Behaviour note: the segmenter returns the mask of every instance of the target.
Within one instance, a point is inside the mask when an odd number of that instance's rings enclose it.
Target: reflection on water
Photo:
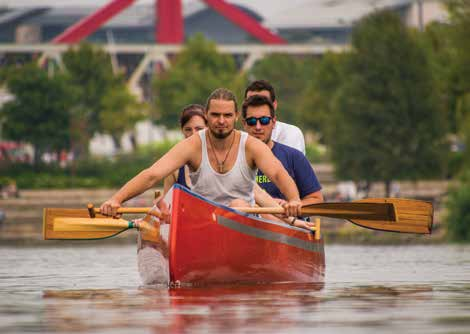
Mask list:
[[[0,333],[28,332],[157,333],[163,332],[188,333],[251,332],[268,333],[309,333],[315,331],[335,333],[339,331],[351,333],[396,333],[400,331],[418,333],[468,333],[470,329],[470,247],[444,246],[372,247],[328,246],[325,284],[281,284],[168,289],[164,286],[140,286],[137,269],[135,248],[131,246],[109,247],[74,248],[70,247],[35,249],[0,248]]]

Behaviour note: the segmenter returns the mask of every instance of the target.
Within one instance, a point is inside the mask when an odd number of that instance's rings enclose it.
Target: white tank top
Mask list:
[[[212,167],[209,160],[207,149],[206,130],[198,131],[202,145],[202,156],[201,163],[197,171],[189,173],[192,185],[192,190],[202,196],[211,200],[228,206],[233,199],[240,199],[244,200],[254,206],[254,194],[253,190],[257,169],[250,168],[246,161],[245,146],[248,134],[240,131],[241,135],[236,161],[231,170],[223,174],[216,172]]]

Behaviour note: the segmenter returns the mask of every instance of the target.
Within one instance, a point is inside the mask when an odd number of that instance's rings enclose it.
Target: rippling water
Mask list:
[[[135,246],[110,246],[100,247],[98,242],[90,243],[90,247],[67,247],[64,241],[64,247],[48,248],[0,248],[0,333],[44,333],[55,332],[68,333],[79,332],[102,333],[157,333],[161,332],[194,333],[286,333],[309,333],[315,331],[323,333],[411,333],[470,333],[470,246],[326,246],[326,279],[324,285],[304,284],[290,284],[170,289],[163,287],[141,287],[137,271]]]

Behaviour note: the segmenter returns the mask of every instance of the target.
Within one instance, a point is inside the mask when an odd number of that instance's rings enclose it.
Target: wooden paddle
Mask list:
[[[433,211],[434,211],[432,203],[424,201],[410,199],[392,198],[371,198],[358,201],[356,202],[379,203],[390,203],[394,205],[396,216],[396,220],[375,220],[353,219],[347,219],[355,224],[363,227],[375,230],[409,233],[424,234],[432,234],[433,218]]]
[[[144,211],[140,208],[120,208],[117,213],[146,213],[145,217],[137,221],[129,221],[122,219],[117,219],[99,214],[101,209],[97,209],[90,203],[86,209],[67,209],[45,208],[43,216],[43,233],[44,239],[100,239],[112,237],[129,229],[135,228],[139,230],[142,240],[146,240],[155,242],[159,242],[159,229],[158,222],[154,217],[161,218],[161,214],[152,208],[148,208]],[[156,191],[154,195],[155,200],[160,197],[160,191]]]
[[[363,202],[329,202],[325,203],[321,203],[308,205],[301,208],[301,216],[313,216],[311,215],[343,219],[381,220],[393,221],[396,220],[396,215],[395,208],[393,203],[379,202],[375,203]],[[234,207],[233,209],[247,213],[254,213],[261,214],[265,213],[272,214],[284,214],[284,209],[280,206],[278,207]]]
[[[406,233],[429,234],[432,232],[433,219],[433,208],[432,203],[418,200],[395,198],[369,198],[351,202],[323,203],[309,205],[302,208],[302,215],[322,216],[332,218],[345,219],[361,227],[377,230]],[[280,207],[274,208],[233,208],[240,211],[252,213],[262,213],[281,214],[285,211]]]
[[[374,199],[365,199],[353,202],[323,203],[309,205],[302,208],[302,215],[315,215],[348,220],[355,224],[369,229],[407,233],[430,234],[432,230],[433,218],[433,207],[431,203],[417,200],[390,198],[376,198]],[[129,225],[127,221],[120,219],[114,219],[99,214],[99,209],[90,208],[95,214],[95,218],[90,218],[90,209],[44,209],[44,239],[97,239],[110,237],[131,228],[138,228],[146,234],[152,240],[158,238],[158,231],[154,231],[155,227],[149,223],[138,226]],[[281,207],[267,208],[233,208],[241,211],[252,213],[264,213],[281,214],[285,212]],[[117,213],[148,213],[151,208],[143,207],[135,208],[120,208]],[[83,221],[83,227],[80,231],[79,223]],[[80,218],[80,220],[68,218]],[[97,222],[97,218],[102,218]]]
[[[396,220],[396,215],[394,203],[385,201],[390,199],[369,199],[352,202],[334,202],[313,204],[302,207],[301,212],[303,216],[309,216],[313,215],[327,217],[342,219],[381,220]],[[234,207],[233,209],[247,213],[253,213],[260,214],[264,213],[277,214],[284,214],[284,209],[280,206],[278,207]],[[147,207],[122,207],[116,211],[121,214],[139,214],[148,213],[151,208]],[[92,204],[88,204],[88,209],[89,217],[94,217],[94,215],[100,213],[100,209],[94,208]]]
[[[121,219],[116,219],[97,214],[95,218],[90,218],[87,209],[67,209],[45,208],[43,218],[43,233],[44,239],[102,239],[112,237],[129,229],[137,228],[147,240],[159,242],[159,231],[152,223],[147,220],[143,220],[134,222]]]

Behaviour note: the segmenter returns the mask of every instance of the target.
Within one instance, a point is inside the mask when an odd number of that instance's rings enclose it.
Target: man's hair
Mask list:
[[[259,95],[254,95],[245,100],[242,106],[242,116],[245,120],[247,113],[248,106],[249,107],[257,107],[265,105],[269,106],[271,118],[272,117],[276,116],[275,115],[274,107],[271,101],[267,97]]]
[[[212,92],[208,98],[206,104],[205,109],[206,113],[209,109],[211,100],[215,100],[234,101],[235,111],[236,113],[238,110],[238,105],[234,93],[229,90],[225,88],[218,88]]]
[[[260,92],[264,90],[268,91],[270,95],[271,102],[275,102],[276,98],[275,91],[272,85],[266,80],[258,80],[254,81],[246,88],[244,96],[246,100],[248,92],[252,91],[253,92]]]
[[[201,117],[204,121],[206,125],[207,124],[207,120],[204,113],[204,106],[203,106],[199,104],[190,104],[183,108],[183,109],[180,116],[180,125],[182,129],[184,126],[192,117],[197,116]]]

